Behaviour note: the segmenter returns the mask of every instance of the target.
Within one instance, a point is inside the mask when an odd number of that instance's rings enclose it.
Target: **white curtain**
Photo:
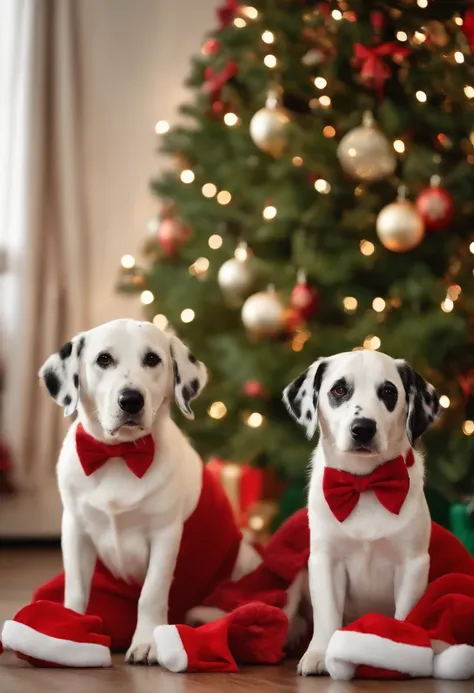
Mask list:
[[[3,347],[6,370],[2,430],[12,450],[16,480],[20,486],[36,486],[54,470],[58,446],[64,431],[60,409],[45,405],[38,386],[37,371],[45,357],[76,332],[88,326],[88,237],[82,188],[81,89],[79,70],[76,13],[78,4],[72,0],[2,0],[0,8],[0,86],[2,119],[0,126],[0,246],[7,266],[0,283]]]

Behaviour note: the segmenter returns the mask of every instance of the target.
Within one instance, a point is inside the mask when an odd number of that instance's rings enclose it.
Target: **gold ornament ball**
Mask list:
[[[366,182],[372,182],[381,180],[393,174],[396,168],[397,160],[393,147],[389,141],[376,126],[371,113],[368,112],[364,114],[363,124],[348,132],[340,141],[337,152],[340,163],[345,173],[358,180]]]
[[[266,106],[255,113],[250,122],[250,136],[259,149],[274,157],[278,157],[282,155],[287,145],[287,128],[290,122],[289,114],[287,110],[279,105],[276,95],[270,94],[267,99]]]
[[[241,316],[244,325],[249,332],[258,337],[272,337],[276,336],[282,332],[285,326],[285,310],[277,295],[273,289],[256,293],[247,298],[242,308]]]
[[[255,281],[255,274],[251,260],[247,259],[243,261],[235,258],[231,258],[222,264],[219,270],[217,279],[220,287],[223,292],[228,298],[235,299],[243,298],[249,294]]]
[[[389,250],[395,252],[406,252],[412,250],[421,243],[425,232],[424,223],[415,206],[409,201],[400,199],[395,202],[391,203],[383,208],[378,215],[376,225],[376,230],[379,238],[383,246]]]

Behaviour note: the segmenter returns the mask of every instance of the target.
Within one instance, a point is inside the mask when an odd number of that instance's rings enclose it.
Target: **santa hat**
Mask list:
[[[261,603],[256,602],[242,606],[231,613],[217,620],[197,628],[185,625],[168,625],[158,626],[154,632],[158,661],[161,666],[173,672],[235,672],[238,668],[236,662],[243,663],[275,664],[284,657],[283,646],[288,632],[288,621],[286,616],[280,609]]]
[[[1,639],[4,648],[15,652],[19,658],[24,659],[37,667],[104,667],[111,666],[110,638],[103,633],[102,620],[96,616],[84,616],[57,603],[45,601],[38,601],[21,609],[13,619],[4,623]]]
[[[327,649],[325,662],[328,672],[333,679],[342,680],[351,680],[354,676],[368,678],[386,678],[431,677],[433,670],[433,653],[429,635],[424,628],[370,612],[349,626],[339,630],[333,635]]]

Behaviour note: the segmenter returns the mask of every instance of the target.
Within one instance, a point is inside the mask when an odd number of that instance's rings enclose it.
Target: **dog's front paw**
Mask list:
[[[303,676],[318,675],[323,675],[327,673],[325,665],[325,651],[320,650],[308,649],[299,662],[297,670],[298,674]]]
[[[130,664],[152,665],[157,663],[157,655],[155,643],[153,641],[147,642],[135,642],[133,641],[125,656],[125,661]]]

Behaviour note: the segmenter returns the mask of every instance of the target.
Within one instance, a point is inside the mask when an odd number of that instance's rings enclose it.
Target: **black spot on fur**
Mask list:
[[[85,344],[85,338],[83,337],[79,340],[77,348],[77,355],[79,358],[81,354]]]
[[[197,393],[199,389],[199,380],[196,378],[189,383],[189,388],[191,392],[191,396],[194,397]]]
[[[68,395],[66,395],[63,400],[63,406],[66,407],[70,405],[72,400],[70,396]]]
[[[312,414],[310,410],[307,410],[305,415],[307,420],[310,421],[312,417]]]
[[[54,398],[56,398],[59,392],[61,386],[60,381],[56,374],[52,370],[48,370],[44,375],[44,381],[47,388],[50,394]]]
[[[181,383],[181,379],[177,363],[175,359],[173,359],[173,363],[174,379],[176,385],[178,385]]]
[[[307,376],[307,371],[305,371],[292,382],[288,388],[286,395],[287,402],[291,412],[299,420],[301,416],[301,405],[300,401],[297,401],[298,394]]]
[[[335,382],[332,386],[328,394],[329,403],[332,408],[337,408],[351,399],[354,393],[354,386],[348,382],[346,378],[342,377]],[[337,395],[336,392],[338,388],[344,388],[347,392],[343,395]]]
[[[78,389],[79,387],[79,377],[77,373],[75,373],[73,377],[73,380],[75,388]]]
[[[72,349],[72,342],[68,341],[70,342],[67,342],[60,348],[59,353],[60,358],[63,360],[67,359],[71,355]]]
[[[408,410],[407,425],[408,437],[412,443],[420,437],[439,413],[439,400],[436,392],[431,393],[428,389],[426,381],[415,371],[408,364],[398,365],[398,371],[406,393],[406,398]]]
[[[324,375],[327,369],[328,362],[322,361],[319,365],[315,374],[313,384],[313,403],[315,410],[317,407],[318,399],[321,386]]]
[[[197,363],[197,360],[195,356],[189,350],[188,355],[189,361],[194,364]]]

